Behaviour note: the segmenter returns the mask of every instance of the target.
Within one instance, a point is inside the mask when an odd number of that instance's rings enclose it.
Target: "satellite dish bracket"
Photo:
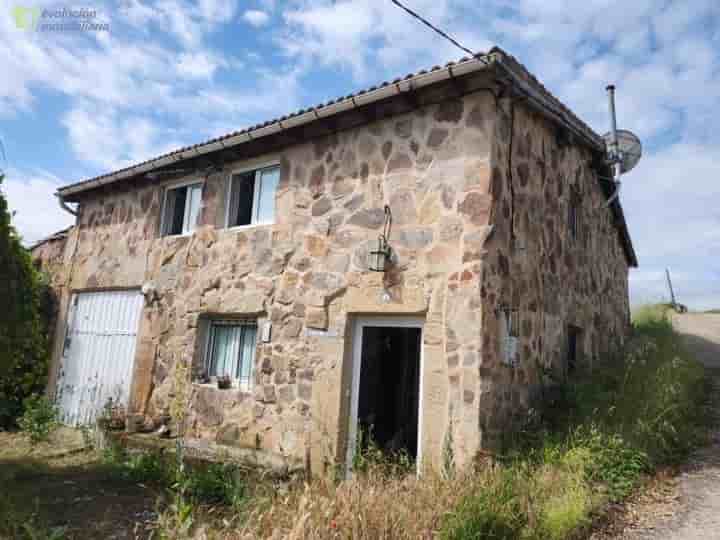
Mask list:
[[[638,137],[631,132],[626,130],[618,130],[616,124],[615,99],[615,87],[609,84],[606,88],[608,95],[611,130],[602,138],[605,140],[607,151],[607,163],[611,166],[613,174],[613,181],[615,185],[615,189],[613,193],[606,202],[606,206],[609,206],[619,197],[621,185],[620,179],[622,174],[631,170],[636,166],[642,154],[642,145]]]

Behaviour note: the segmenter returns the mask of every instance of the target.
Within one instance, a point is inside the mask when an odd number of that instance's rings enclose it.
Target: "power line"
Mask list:
[[[487,64],[487,62],[483,57],[464,46],[444,31],[434,25],[417,13],[404,5],[398,0],[391,0],[391,2],[430,28],[435,32],[472,57],[477,58]]]

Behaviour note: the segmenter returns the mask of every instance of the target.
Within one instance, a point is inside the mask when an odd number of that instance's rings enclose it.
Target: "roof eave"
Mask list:
[[[220,137],[194,146],[183,148],[162,156],[110,173],[64,186],[56,190],[59,196],[65,198],[72,196],[142,174],[191,158],[207,154],[272,135],[305,124],[330,117],[345,111],[378,102],[393,96],[408,92],[462,75],[486,69],[493,64],[494,58],[489,55],[484,55],[454,63],[449,63],[444,67],[420,72],[415,75],[393,81],[367,91],[351,95],[343,99],[300,111],[296,114],[270,121],[252,128]]]

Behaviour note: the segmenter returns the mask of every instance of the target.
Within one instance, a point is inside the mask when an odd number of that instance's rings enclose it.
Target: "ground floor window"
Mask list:
[[[249,390],[252,386],[253,371],[255,356],[257,325],[254,321],[220,320],[212,320],[209,327],[208,344],[205,361],[207,375],[212,378],[228,376],[240,389]]]
[[[568,375],[573,373],[577,369],[579,354],[579,343],[582,330],[578,326],[569,325],[567,329],[567,334],[568,340],[567,347],[566,370]]]

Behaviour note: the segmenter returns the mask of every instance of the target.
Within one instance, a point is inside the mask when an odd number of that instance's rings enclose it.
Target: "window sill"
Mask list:
[[[242,394],[252,395],[252,388],[248,387],[243,387],[239,386],[237,382],[233,382],[229,388],[218,388],[217,383],[209,382],[211,383],[204,383],[193,381],[192,384],[195,387],[210,389],[214,389],[220,391],[234,390],[238,391]]]
[[[195,232],[194,230],[192,231],[175,234],[168,234],[160,236],[161,239],[168,238],[179,238],[192,236]]]
[[[264,227],[268,227],[272,226],[276,224],[275,222],[269,222],[265,223],[258,223],[245,225],[241,225],[229,227],[225,227],[224,230],[229,232],[238,231],[242,231],[247,230]]]

